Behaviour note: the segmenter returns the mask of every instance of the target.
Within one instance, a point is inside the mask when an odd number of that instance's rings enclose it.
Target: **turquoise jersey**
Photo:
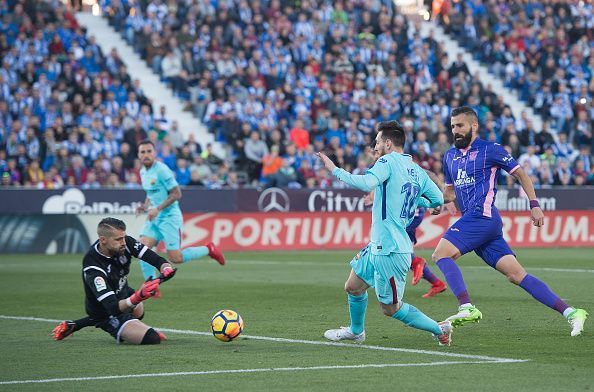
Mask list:
[[[443,194],[423,169],[413,162],[410,155],[393,152],[383,156],[363,175],[353,175],[341,169],[336,169],[332,172],[337,178],[350,185],[367,192],[375,190],[372,214],[371,243],[371,253],[378,255],[387,255],[391,253],[413,253],[413,246],[405,229],[413,219],[417,206],[436,207],[443,204]]]
[[[162,203],[167,199],[169,191],[179,185],[175,179],[174,174],[163,162],[155,161],[151,167],[147,169],[143,166],[140,171],[142,186],[146,193],[152,207],[156,207]],[[161,211],[158,216],[160,218],[175,215],[181,216],[181,212],[178,201],[176,201]]]

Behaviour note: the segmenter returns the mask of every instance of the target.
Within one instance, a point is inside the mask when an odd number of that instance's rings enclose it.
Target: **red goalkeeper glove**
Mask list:
[[[162,269],[160,276],[156,279],[161,283],[162,283],[174,277],[175,274],[177,270],[169,266],[167,266]]]
[[[134,306],[145,300],[154,296],[158,294],[158,288],[160,281],[158,278],[153,280],[148,280],[144,282],[140,289],[139,289],[127,299],[129,305]]]

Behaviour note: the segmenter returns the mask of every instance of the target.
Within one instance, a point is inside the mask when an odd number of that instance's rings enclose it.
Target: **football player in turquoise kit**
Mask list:
[[[460,107],[452,110],[451,123],[455,147],[444,153],[443,166],[446,188],[443,196],[447,203],[457,199],[462,215],[446,232],[438,244],[432,257],[444,275],[448,285],[456,296],[459,303],[458,313],[446,319],[456,326],[479,321],[483,315],[471,302],[462,274],[455,261],[460,256],[473,251],[489,265],[503,274],[513,283],[520,286],[538,301],[562,314],[572,327],[571,336],[576,336],[582,333],[584,323],[588,315],[583,309],[576,309],[568,305],[543,282],[539,279],[526,272],[503,237],[501,216],[495,206],[496,186],[501,168],[518,180],[530,200],[531,218],[534,225],[540,227],[544,222],[544,215],[538,203],[532,181],[512,156],[499,144],[483,140],[478,137],[479,124],[477,115],[471,107]]]
[[[379,122],[377,126],[376,148],[381,156],[374,165],[363,175],[353,175],[338,167],[323,153],[317,153],[325,166],[335,177],[349,185],[366,192],[375,190],[372,214],[371,242],[351,262],[352,269],[345,285],[347,291],[351,323],[349,327],[327,330],[323,336],[332,341],[349,340],[360,342],[365,340],[364,322],[368,299],[367,292],[368,287],[374,287],[383,312],[386,316],[394,318],[409,326],[426,331],[431,332],[441,345],[449,345],[451,340],[451,322],[438,323],[424,314],[413,306],[402,301],[406,280],[406,275],[410,268],[412,251],[412,244],[406,232],[406,228],[413,218],[417,206],[436,207],[444,203],[441,191],[429,178],[425,171],[413,162],[411,156],[403,154],[405,135],[403,127],[396,121]]]
[[[178,201],[181,197],[181,191],[172,171],[163,163],[156,160],[155,146],[149,139],[140,143],[138,147],[138,157],[142,165],[140,172],[143,189],[146,191],[147,197],[144,203],[137,208],[137,213],[147,212],[148,217],[140,235],[140,241],[151,249],[163,240],[170,261],[177,264],[201,258],[207,255],[224,265],[225,260],[223,255],[217,247],[211,242],[204,246],[181,248],[183,218]],[[145,279],[154,278],[156,274],[155,268],[141,260],[140,264]]]

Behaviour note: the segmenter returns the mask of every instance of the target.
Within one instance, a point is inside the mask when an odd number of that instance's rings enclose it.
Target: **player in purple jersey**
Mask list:
[[[532,181],[516,161],[501,145],[478,138],[478,117],[472,108],[466,106],[453,109],[451,117],[451,127],[454,137],[454,147],[444,154],[443,165],[446,187],[444,193],[444,199],[446,203],[456,199],[463,216],[451,226],[441,239],[432,257],[444,275],[449,286],[459,301],[458,313],[448,318],[455,327],[481,320],[483,315],[471,302],[461,271],[454,261],[462,255],[473,251],[489,265],[503,274],[513,283],[520,286],[538,301],[562,314],[572,326],[571,337],[581,334],[588,313],[584,310],[571,307],[562,300],[542,281],[526,272],[503,237],[501,216],[494,205],[497,181],[501,168],[518,180],[529,198],[532,223],[538,227],[544,225],[544,215],[539,205]]]

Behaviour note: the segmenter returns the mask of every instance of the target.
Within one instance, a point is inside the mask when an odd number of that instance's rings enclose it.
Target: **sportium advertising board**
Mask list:
[[[285,250],[308,249],[351,249],[355,251],[369,242],[369,233],[371,222],[371,213],[242,213],[238,214],[211,213],[207,214],[185,214],[183,246],[198,245],[210,239],[226,250]],[[594,211],[553,211],[546,214],[544,227],[538,228],[532,226],[529,212],[502,212],[504,235],[512,247],[577,247],[594,246]],[[417,248],[434,248],[443,234],[459,217],[446,214],[436,216],[427,215],[418,229],[417,240]]]
[[[258,213],[196,213],[184,214],[182,247],[201,245],[213,240],[225,251],[266,250],[332,249],[357,250],[369,242],[371,214],[367,212],[337,213],[270,212]],[[72,253],[83,253],[96,238],[96,226],[105,215],[82,214],[78,215],[0,215],[0,253],[45,253],[49,254]],[[594,211],[551,211],[546,213],[545,224],[540,229],[531,225],[529,212],[502,212],[504,235],[512,247],[594,247]],[[443,214],[438,216],[427,215],[418,229],[418,248],[434,249],[443,234],[458,217]],[[120,214],[114,216],[127,222],[127,234],[138,237],[146,218]]]

